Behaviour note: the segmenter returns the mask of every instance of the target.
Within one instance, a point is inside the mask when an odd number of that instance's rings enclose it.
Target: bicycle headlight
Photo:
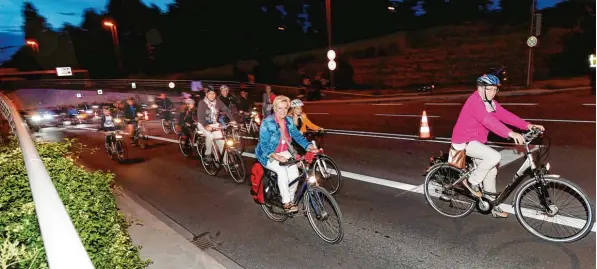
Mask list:
[[[123,121],[121,119],[117,118],[113,120],[115,121],[114,122],[118,124],[119,124]]]
[[[158,108],[158,105],[156,104],[152,104],[152,106],[150,107],[154,108]]]
[[[226,142],[227,145],[229,146],[233,146],[234,145],[234,141],[232,139],[228,139]]]
[[[550,168],[550,163],[549,162],[545,165],[545,169],[548,171],[549,171],[551,167]]]
[[[142,113],[137,113],[138,118],[139,117],[143,117],[145,115]]]
[[[40,121],[42,119],[39,115],[35,115],[30,118],[34,121]]]
[[[257,115],[255,118],[255,121],[258,125],[260,123],[260,119]]]
[[[122,135],[115,135],[115,138],[118,139],[122,139]]]
[[[317,181],[317,180],[314,176],[310,176],[308,179],[308,182],[312,184],[316,183]]]
[[[251,114],[251,116],[256,116],[257,114],[257,112],[256,111],[252,111]]]

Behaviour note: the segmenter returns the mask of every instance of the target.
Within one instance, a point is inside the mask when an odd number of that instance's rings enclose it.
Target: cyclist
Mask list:
[[[221,85],[220,90],[220,95],[219,97],[220,101],[234,113],[237,113],[237,102],[235,97],[231,94],[230,93],[230,89],[225,85]],[[226,121],[226,116],[221,114],[219,118],[219,123],[223,125],[225,125]],[[228,117],[228,120],[233,120],[233,118]]]
[[[255,151],[259,162],[266,168],[273,171],[277,174],[278,185],[284,206],[285,211],[289,213],[297,212],[298,208],[293,201],[294,196],[298,184],[289,185],[289,183],[299,176],[299,171],[297,165],[285,166],[281,166],[279,162],[285,162],[297,155],[296,151],[290,142],[292,140],[299,144],[304,150],[311,151],[317,151],[317,149],[304,138],[293,123],[288,114],[290,103],[290,99],[285,96],[277,96],[273,102],[274,114],[266,118],[263,122],[260,128],[260,139]]]
[[[222,132],[214,129],[219,126],[218,119],[220,111],[224,112],[228,118],[232,119],[233,117],[230,110],[221,100],[217,99],[215,89],[211,86],[207,86],[205,98],[197,104],[197,114],[198,126],[206,138],[206,147],[205,154],[207,162],[211,162],[212,144],[214,139],[221,138],[223,137]],[[217,145],[221,153],[225,142],[221,140],[217,140]],[[232,124],[235,124],[233,120]]]
[[[312,123],[307,117],[306,113],[303,113],[303,108],[304,104],[300,99],[295,99],[290,102],[291,110],[291,116],[295,125],[300,132],[304,135],[307,129],[321,131],[324,129]]]
[[[544,131],[544,126],[529,123],[500,106],[494,99],[499,90],[500,82],[496,76],[490,74],[481,76],[477,80],[477,91],[470,96],[463,106],[453,131],[451,141],[453,150],[465,150],[466,155],[473,158],[477,166],[468,179],[463,180],[463,184],[475,197],[482,197],[482,193],[479,188],[479,184],[483,182],[483,187],[486,192],[496,193],[496,185],[497,167],[501,158],[500,153],[486,145],[488,135],[490,131],[504,138],[512,137],[517,145],[525,142],[522,135],[509,129],[505,124],[521,129],[528,129],[537,128]],[[504,218],[509,215],[498,207],[492,209],[492,216]],[[496,199],[492,195],[488,199]]]
[[[100,126],[99,130],[106,131],[115,131],[117,127],[111,112],[108,108],[104,108],[103,111],[100,122]],[[106,136],[105,139],[105,149],[108,150],[111,141],[108,141],[108,136]]]
[[[273,100],[274,100],[276,96],[272,91],[271,87],[268,85],[265,87],[265,91],[262,96],[262,103],[263,101],[262,108],[262,114],[263,118],[265,118],[272,114],[273,108]]]
[[[179,115],[179,121],[181,125],[181,131],[180,135],[187,138],[184,141],[185,144],[189,142],[190,136],[191,138],[192,127],[195,123],[196,122],[194,118],[196,112],[195,111],[195,101],[191,99],[186,99],[185,102],[186,106],[183,110]]]
[[[165,93],[161,93],[156,99],[156,102],[158,106],[158,110],[161,110],[161,114],[164,120],[165,120],[169,123],[172,119],[172,114],[170,110],[173,108],[173,104],[171,100],[167,97]]]
[[[138,123],[136,119],[138,113],[142,111],[141,107],[137,104],[136,103],[133,97],[129,97],[126,102],[123,109],[124,117],[127,121],[127,128],[132,125],[131,139],[131,143],[134,147],[135,143],[136,129]]]

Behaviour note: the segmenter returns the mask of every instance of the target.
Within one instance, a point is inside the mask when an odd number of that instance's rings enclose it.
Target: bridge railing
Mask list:
[[[12,133],[17,136],[23,156],[29,182],[45,250],[48,264],[51,269],[90,269],[94,267],[70,218],[38,153],[30,136],[26,125],[12,101],[5,95],[0,93],[0,110],[4,117],[9,123]]]

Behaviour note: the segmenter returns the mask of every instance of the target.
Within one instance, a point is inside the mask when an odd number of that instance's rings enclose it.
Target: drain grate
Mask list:
[[[195,236],[194,236],[191,242],[193,244],[202,250],[206,250],[213,247],[218,245],[222,243],[215,240],[212,236],[210,232],[206,232],[199,235]],[[217,231],[215,236],[219,238],[220,232],[221,231]]]

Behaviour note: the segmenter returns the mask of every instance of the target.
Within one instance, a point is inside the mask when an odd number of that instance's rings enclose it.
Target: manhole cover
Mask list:
[[[220,236],[220,231],[219,231],[215,233],[215,238],[212,236],[210,232],[206,232],[196,236],[195,235],[191,241],[192,244],[203,250],[206,250],[213,247],[218,245],[222,243],[214,239]]]

